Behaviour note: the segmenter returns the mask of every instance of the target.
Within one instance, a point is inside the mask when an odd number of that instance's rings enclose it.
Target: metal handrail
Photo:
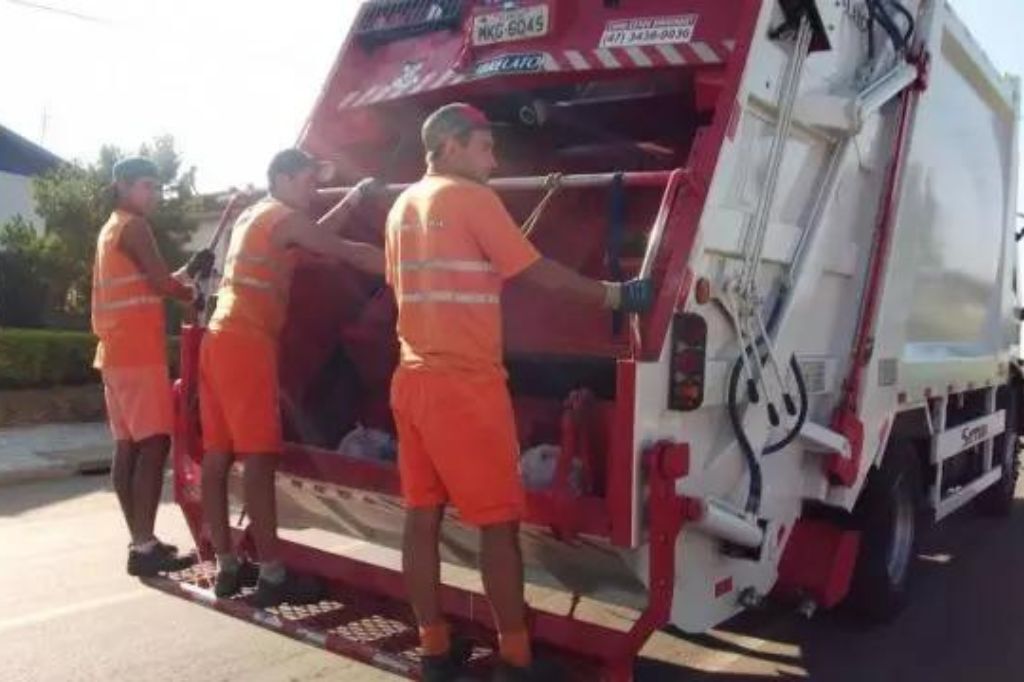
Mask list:
[[[615,179],[621,175],[625,187],[644,188],[653,188],[667,186],[671,177],[676,171],[644,171],[640,172],[563,175],[558,182],[563,188],[574,189],[596,188],[610,186]],[[550,176],[499,177],[491,180],[488,185],[497,191],[538,191],[547,189]],[[326,199],[339,200],[352,191],[353,187],[320,188],[319,196]],[[396,183],[385,185],[385,191],[390,194],[396,194],[410,187],[413,183]]]

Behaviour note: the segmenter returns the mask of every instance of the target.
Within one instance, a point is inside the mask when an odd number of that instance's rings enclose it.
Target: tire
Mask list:
[[[846,607],[858,620],[873,624],[890,622],[903,611],[907,604],[914,563],[917,552],[920,521],[921,477],[917,454],[911,444],[898,442],[891,445],[885,455],[881,467],[872,471],[853,513],[853,526],[861,532],[861,544]]]
[[[994,439],[994,461],[999,462],[1003,470],[1003,475],[1001,479],[978,497],[977,508],[983,515],[996,518],[1004,518],[1010,515],[1014,507],[1016,490],[1019,473],[1020,442],[1019,435],[1018,400],[1017,393],[1021,385],[1014,382],[1008,386],[1008,399],[1005,406],[1006,412],[1006,423],[1004,433]]]

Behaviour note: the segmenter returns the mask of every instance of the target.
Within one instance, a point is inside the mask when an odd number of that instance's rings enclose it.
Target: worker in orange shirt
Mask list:
[[[109,423],[115,443],[112,470],[113,485],[131,536],[126,572],[133,576],[152,576],[162,571],[180,570],[193,563],[194,557],[180,557],[175,547],[159,542],[154,533],[155,518],[161,496],[165,463],[169,451],[172,428],[172,397],[166,352],[164,297],[188,303],[193,297],[184,269],[172,274],[160,254],[147,218],[160,200],[161,188],[156,165],[148,159],[137,157],[119,161],[113,169],[114,210],[99,233],[93,272],[91,315],[93,331],[99,339],[94,365],[102,374]]]
[[[373,183],[367,179],[315,224],[308,215],[316,192],[316,161],[299,149],[289,149],[276,154],[268,169],[269,196],[244,212],[234,224],[215,309],[200,353],[200,412],[205,454],[202,475],[203,509],[218,562],[214,593],[219,597],[230,597],[251,580],[257,582],[253,603],[262,608],[282,603],[308,603],[319,599],[322,591],[318,580],[289,573],[278,559],[275,475],[282,446],[277,363],[279,337],[284,321],[296,249],[338,260],[371,274],[383,274],[384,259],[381,250],[371,245],[344,240],[334,234]],[[235,458],[244,463],[244,500],[260,565],[257,577],[253,565],[242,563],[233,550],[228,522],[227,475]]]
[[[496,167],[490,123],[481,111],[466,104],[452,104],[435,111],[421,127],[428,168],[425,177],[399,196],[389,215],[386,234],[387,278],[397,297],[401,359],[392,383],[391,399],[398,434],[401,486],[408,510],[404,532],[403,570],[420,631],[424,680],[457,679],[467,651],[453,643],[439,606],[439,537],[444,507],[452,503],[465,523],[480,527],[483,581],[499,632],[500,663],[495,680],[548,679],[533,659],[527,631],[522,562],[517,528],[524,511],[524,494],[519,472],[517,435],[502,359],[500,295],[505,280],[519,278],[582,303],[635,313],[651,305],[651,283],[641,280],[619,283],[594,281],[540,256],[513,221],[497,195],[485,184]]]

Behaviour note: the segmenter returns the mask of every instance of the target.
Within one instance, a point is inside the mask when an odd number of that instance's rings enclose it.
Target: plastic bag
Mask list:
[[[562,450],[558,445],[542,444],[528,449],[522,453],[520,460],[521,478],[526,489],[532,491],[541,491],[554,486],[558,463]],[[571,490],[578,495],[581,491],[582,468],[579,460],[573,460],[569,476],[569,485]]]
[[[394,463],[397,458],[397,444],[395,439],[391,434],[375,429],[365,427],[360,424],[343,438],[337,449],[342,454],[355,458],[384,463]]]

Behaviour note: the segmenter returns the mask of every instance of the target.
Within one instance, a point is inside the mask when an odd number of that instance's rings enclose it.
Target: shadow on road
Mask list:
[[[1017,507],[1009,519],[988,519],[967,508],[948,522],[927,531],[916,565],[911,606],[893,624],[867,628],[838,613],[821,613],[810,622],[790,612],[773,607],[759,614],[745,614],[721,626],[716,633],[695,636],[674,632],[670,636],[721,656],[736,658],[721,673],[646,659],[637,665],[637,679],[642,682],[729,682],[800,679],[828,682],[886,682],[890,680],[927,680],[931,682],[1016,682],[1024,679],[1024,589],[1020,588],[1024,569],[1024,500],[1018,499]],[[768,652],[748,643],[762,640],[798,651],[795,658]],[[807,673],[795,676],[794,669]]]
[[[94,475],[82,475],[54,480],[23,483],[0,487],[0,518],[17,516],[27,512],[83,496],[98,493],[108,493],[113,491],[107,474],[96,474]],[[116,500],[111,497],[111,503],[116,505]],[[165,484],[165,497],[169,486]]]

